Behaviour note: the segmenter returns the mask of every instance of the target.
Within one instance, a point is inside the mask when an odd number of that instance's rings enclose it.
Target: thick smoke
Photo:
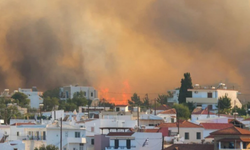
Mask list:
[[[249,51],[250,27],[249,0],[236,1],[214,0],[201,1],[197,0],[170,0],[120,1],[115,0],[105,1],[93,0],[89,1],[83,0],[67,1],[62,0],[54,1],[45,0],[41,1],[28,0],[22,1],[14,1],[2,0],[0,4],[1,15],[0,20],[0,88],[6,88],[29,87],[35,85],[41,89],[45,89],[57,86],[76,83],[95,86],[99,89],[107,88],[118,93],[123,87],[122,83],[126,81],[130,84],[131,92],[146,93],[162,93],[169,89],[180,86],[180,80],[185,72],[190,72],[194,83],[207,84],[212,84],[220,82],[225,82],[233,84],[241,90],[247,92],[249,83],[248,78],[250,71]]]

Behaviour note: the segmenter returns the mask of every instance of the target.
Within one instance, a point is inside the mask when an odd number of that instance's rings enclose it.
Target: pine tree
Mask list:
[[[192,97],[192,92],[186,90],[191,89],[193,89],[191,76],[190,73],[184,73],[184,79],[181,79],[181,86],[179,95],[178,99],[179,103],[186,103],[186,98],[188,97]]]

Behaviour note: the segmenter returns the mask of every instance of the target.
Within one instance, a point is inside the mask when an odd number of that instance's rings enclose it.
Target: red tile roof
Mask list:
[[[27,123],[17,123],[11,124],[11,126],[15,126],[28,125],[35,125],[35,123],[29,123],[31,122]]]
[[[159,132],[160,129],[144,129],[143,132],[155,133]]]
[[[170,109],[163,111],[157,114],[176,114],[176,110],[177,109],[174,108]]]
[[[171,107],[164,104],[165,105],[162,105],[156,108],[156,110],[166,110],[171,109]]]
[[[233,126],[233,124],[225,123],[201,123],[200,125],[205,129],[221,129],[228,128]]]
[[[240,128],[234,126],[227,128],[223,129],[210,133],[210,135],[250,135],[250,131],[245,129]]]
[[[208,115],[208,108],[206,108],[203,110],[202,108],[198,107],[194,109],[192,113],[193,114],[197,114]],[[215,114],[210,111],[209,113],[210,115],[214,115]]]
[[[165,150],[214,150],[214,144],[174,144],[164,149]]]
[[[134,132],[110,132],[106,135],[109,136],[130,136],[134,134]]]
[[[169,127],[161,127],[159,131],[160,132],[161,132],[163,136],[168,136],[169,133],[168,128]]]
[[[184,122],[180,122],[179,125],[180,128],[204,128],[202,126],[192,123],[188,121],[182,121]],[[162,123],[158,126],[161,127],[177,127],[177,123]]]

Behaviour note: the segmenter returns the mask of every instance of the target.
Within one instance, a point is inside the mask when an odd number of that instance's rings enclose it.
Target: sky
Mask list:
[[[227,83],[229,87],[233,85],[243,93],[249,94],[250,57],[250,2],[246,0],[237,1],[219,0],[152,0],[134,1],[128,0],[124,1],[110,0],[106,1],[96,0],[76,0],[72,1],[64,0],[45,0],[41,1],[35,0],[0,0],[0,7],[0,62],[0,89],[15,89],[19,87],[26,87],[37,86],[41,91],[64,85],[75,84],[93,86],[105,96],[117,101],[128,98],[134,91],[143,95],[149,92],[149,97],[153,97],[160,93],[165,93],[169,90],[180,86],[180,81],[185,72],[190,72],[194,84],[207,85],[216,85],[221,82]]]

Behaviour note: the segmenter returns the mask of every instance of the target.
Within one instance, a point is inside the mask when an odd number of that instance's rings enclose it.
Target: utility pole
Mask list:
[[[139,127],[139,108],[140,104],[138,104],[137,107],[137,119],[138,129]]]
[[[156,115],[156,98],[155,101],[155,108],[154,115]]]
[[[218,98],[218,117],[220,117],[220,101],[219,103],[220,100]]]
[[[60,119],[61,123],[60,130],[60,150],[62,150],[62,116]]]

